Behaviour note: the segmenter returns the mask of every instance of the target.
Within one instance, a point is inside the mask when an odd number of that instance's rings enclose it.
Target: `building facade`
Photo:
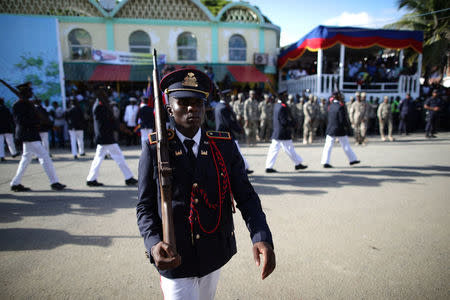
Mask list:
[[[260,72],[267,75],[275,75],[277,52],[280,36],[280,28],[272,23],[255,7],[246,2],[232,2],[227,5],[215,16],[199,0],[123,0],[118,3],[114,1],[79,0],[24,0],[20,1],[4,0],[0,9],[0,14],[50,16],[58,19],[60,50],[64,66],[64,75],[66,80],[101,80],[102,76],[94,79],[99,63],[92,58],[92,51],[97,49],[105,51],[141,54],[150,54],[155,47],[164,58],[167,65],[184,66],[212,67],[216,75],[216,80],[220,81],[228,74],[233,76],[228,66],[242,66],[245,73]],[[130,66],[132,75],[119,78],[123,81],[146,81],[152,66],[144,65]]]

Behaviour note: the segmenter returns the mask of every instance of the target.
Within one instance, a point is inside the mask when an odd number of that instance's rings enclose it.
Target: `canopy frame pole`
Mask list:
[[[345,47],[342,43],[340,46],[340,54],[339,73],[339,90],[342,91],[343,89],[344,77],[344,73],[345,55]]]
[[[323,49],[319,48],[321,49],[318,49],[317,68],[317,89],[316,94],[318,97],[321,92],[322,84],[321,85],[322,72],[323,54]]]
[[[404,54],[403,48],[402,50],[401,48],[399,55],[399,67],[402,68],[403,68]]]

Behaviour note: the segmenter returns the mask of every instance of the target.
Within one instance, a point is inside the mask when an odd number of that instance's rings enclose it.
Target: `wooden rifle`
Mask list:
[[[172,170],[169,161],[168,136],[166,126],[166,117],[164,105],[160,96],[159,85],[159,75],[157,61],[157,50],[153,48],[153,87],[154,97],[155,119],[155,126],[157,137],[157,160],[161,199],[161,212],[163,235],[163,241],[172,246],[176,252],[176,244],[173,220],[172,203]]]

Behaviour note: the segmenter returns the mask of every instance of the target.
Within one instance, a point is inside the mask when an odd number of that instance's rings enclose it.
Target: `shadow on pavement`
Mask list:
[[[106,236],[72,235],[63,230],[41,229],[19,228],[9,228],[5,229],[0,229],[0,251],[15,251],[38,250],[46,250],[53,249],[60,246],[68,244],[83,245],[90,245],[103,247],[107,247],[111,245],[112,238],[117,238],[113,236]]]
[[[32,216],[54,216],[62,214],[94,215],[101,215],[110,214],[118,209],[125,208],[134,208],[137,203],[137,191],[134,189],[126,189],[122,188],[116,189],[87,189],[85,190],[69,190],[55,193],[51,195],[45,194],[36,194],[36,192],[0,194],[0,223],[5,223],[16,222],[25,217]],[[80,196],[79,192],[94,193],[102,193],[102,196],[97,197],[89,196]],[[8,199],[21,201],[19,203],[15,202],[7,202]],[[76,195],[71,194],[70,192],[76,192]]]

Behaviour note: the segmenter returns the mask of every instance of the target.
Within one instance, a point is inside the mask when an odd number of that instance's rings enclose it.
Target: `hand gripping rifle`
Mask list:
[[[166,124],[165,109],[160,96],[159,85],[159,75],[157,61],[157,53],[156,49],[153,49],[153,86],[154,96],[155,118],[155,123],[157,138],[157,157],[159,181],[160,185],[162,222],[163,232],[163,241],[172,246],[176,252],[176,246],[172,208],[172,182],[171,178],[172,174],[172,169],[169,163],[168,138]]]

